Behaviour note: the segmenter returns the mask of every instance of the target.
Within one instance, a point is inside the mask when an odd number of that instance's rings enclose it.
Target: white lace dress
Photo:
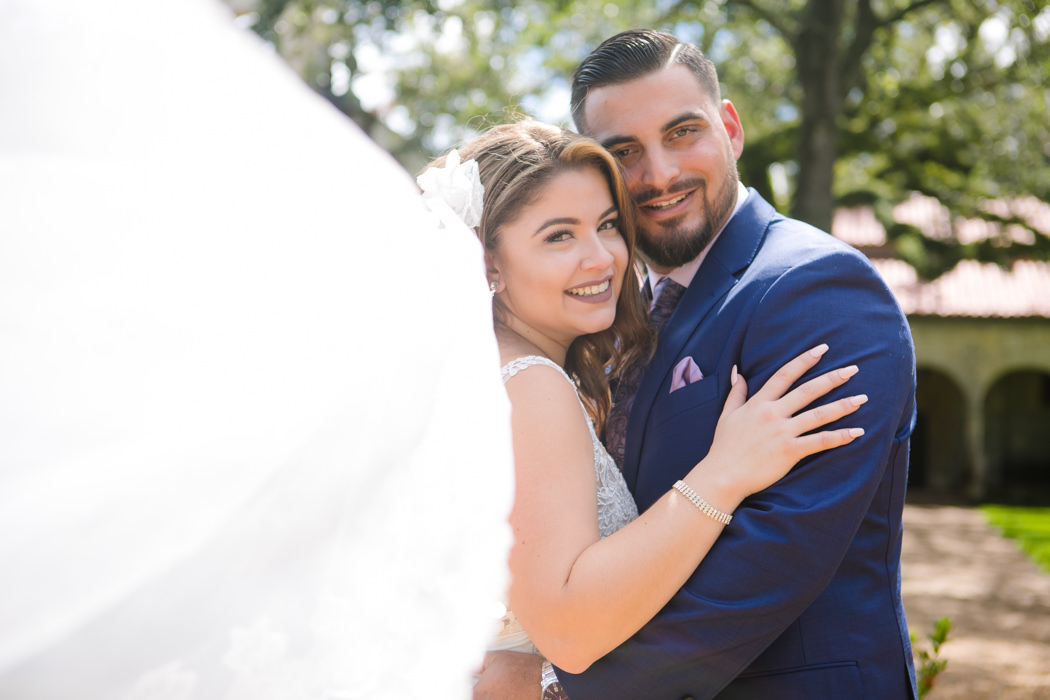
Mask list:
[[[622,475],[614,461],[596,435],[593,425],[588,417],[587,423],[593,446],[595,476],[596,480],[598,521],[600,536],[605,538],[636,518],[638,514],[637,507]],[[498,633],[491,649],[537,653],[536,649],[512,612],[507,608],[502,617]],[[555,369],[576,389],[576,384],[558,364],[542,356],[530,355],[513,360],[502,367],[501,373],[504,384],[518,373],[532,366],[545,365]],[[586,416],[586,411],[581,400],[580,405]]]

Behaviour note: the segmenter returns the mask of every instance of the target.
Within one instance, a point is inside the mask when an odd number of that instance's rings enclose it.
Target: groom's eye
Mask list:
[[[632,147],[625,146],[623,147],[610,149],[610,153],[615,157],[621,159],[628,157],[631,153],[633,149]]]
[[[670,139],[673,141],[679,141],[685,139],[689,139],[690,143],[700,132],[700,128],[695,125],[684,125],[676,128],[670,133]]]

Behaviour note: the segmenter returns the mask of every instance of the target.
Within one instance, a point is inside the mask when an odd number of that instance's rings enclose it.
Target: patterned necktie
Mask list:
[[[646,367],[645,361],[639,361],[627,369],[621,377],[613,394],[613,404],[607,419],[605,429],[606,447],[621,471],[623,470],[626,432],[628,419],[632,405]],[[650,316],[650,323],[658,337],[687,288],[666,277],[657,284],[655,294],[656,300]]]

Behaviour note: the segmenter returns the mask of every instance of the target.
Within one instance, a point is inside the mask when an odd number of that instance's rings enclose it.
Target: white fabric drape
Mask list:
[[[0,565],[0,697],[35,698],[463,698],[492,628],[491,602],[504,594],[512,483],[509,408],[502,388],[479,244],[467,231],[439,230],[422,205],[410,176],[299,80],[221,7],[204,0],[152,3],[135,0],[0,0]]]

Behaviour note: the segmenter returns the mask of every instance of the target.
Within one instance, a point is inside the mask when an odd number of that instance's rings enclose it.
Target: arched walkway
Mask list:
[[[913,443],[913,459],[922,463],[915,474],[930,490],[975,501],[1023,495],[1032,502],[1050,503],[1050,372],[1050,318],[1007,318],[911,317],[910,321],[916,348],[919,420],[925,424],[917,438],[918,450]],[[952,406],[953,395],[959,404]]]
[[[972,475],[972,462],[967,438],[967,403],[961,389],[949,374],[935,369],[921,368],[917,371],[917,421],[911,444],[909,486],[944,492],[961,492],[968,484]]]
[[[1017,500],[1029,500],[1050,494],[1050,373],[1032,369],[1023,369],[1004,374],[989,387],[984,404],[985,450],[988,461],[988,483],[990,495]]]

